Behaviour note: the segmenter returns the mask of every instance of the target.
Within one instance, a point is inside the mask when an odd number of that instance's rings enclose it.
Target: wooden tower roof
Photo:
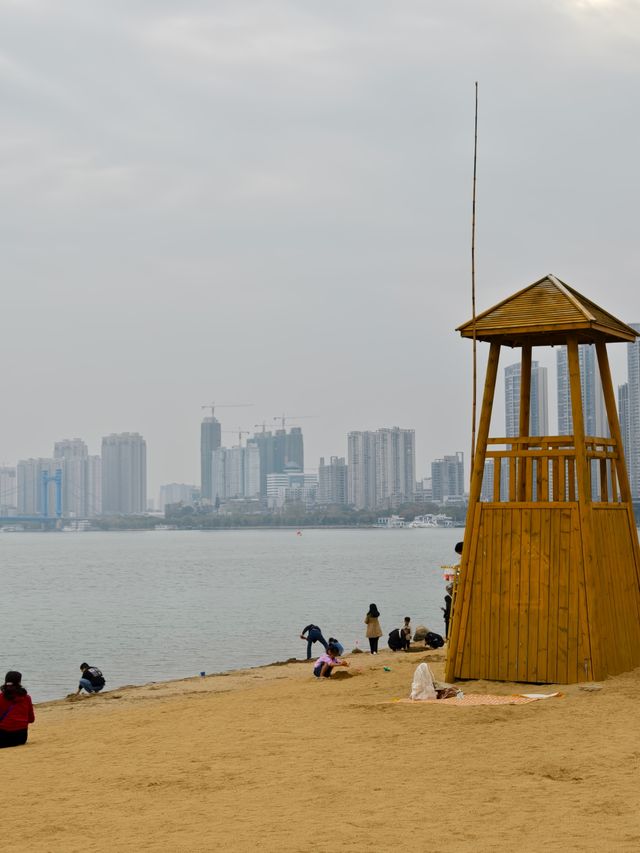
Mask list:
[[[497,341],[508,346],[565,344],[567,332],[576,332],[580,343],[611,342],[633,342],[639,336],[633,329],[555,277],[550,274],[476,316],[476,339],[490,342]],[[463,337],[473,338],[473,320],[457,327]]]

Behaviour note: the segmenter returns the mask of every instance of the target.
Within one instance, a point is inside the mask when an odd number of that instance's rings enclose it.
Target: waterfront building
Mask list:
[[[126,515],[144,513],[147,505],[146,443],[143,437],[137,433],[110,434],[102,439],[102,512],[107,515],[116,514]]]
[[[325,459],[321,456],[318,474],[318,489],[317,504],[322,505],[335,505],[342,506],[347,504],[347,467],[344,457],[339,457],[332,456],[328,464],[325,464]]]
[[[348,503],[357,510],[374,508],[376,504],[376,455],[375,432],[371,431],[353,431],[348,434],[348,491]]]
[[[433,461],[431,466],[432,474],[432,485],[433,501],[437,503],[456,502],[463,502],[465,489],[464,470],[464,452],[456,452],[455,455],[447,455]]]
[[[0,469],[0,515],[5,516],[16,515],[18,503],[17,486],[17,472],[15,467],[3,466]]]
[[[201,423],[201,439],[200,448],[201,470],[201,496],[203,500],[211,502],[215,501],[212,488],[212,453],[221,446],[221,425],[217,418],[212,417],[204,417]]]
[[[272,510],[280,510],[288,503],[303,503],[306,509],[312,508],[317,499],[318,479],[316,475],[305,474],[301,471],[292,468],[282,473],[272,473],[267,475],[267,507]]]
[[[199,493],[197,486],[189,484],[175,483],[161,485],[159,492],[158,506],[159,512],[164,512],[167,505],[174,504],[180,504],[191,505],[197,500]]]
[[[626,456],[629,474],[631,493],[633,501],[640,501],[640,339],[636,338],[635,342],[627,344],[628,387],[628,405],[627,428],[628,456]],[[640,324],[632,323],[629,327],[640,333]]]

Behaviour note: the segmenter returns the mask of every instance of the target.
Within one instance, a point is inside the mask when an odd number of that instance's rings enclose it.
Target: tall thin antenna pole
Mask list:
[[[472,315],[473,341],[472,420],[471,456],[470,469],[473,472],[473,464],[475,455],[477,407],[477,356],[476,323],[475,276],[475,239],[476,217],[476,186],[477,164],[478,116],[478,84],[476,80],[475,85],[475,110],[474,133],[473,178],[472,205],[471,265]]]

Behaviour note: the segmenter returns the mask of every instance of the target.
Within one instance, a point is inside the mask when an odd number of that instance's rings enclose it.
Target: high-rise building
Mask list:
[[[403,503],[412,501],[415,491],[415,431],[395,427],[379,429],[376,433],[376,506],[382,508],[394,508]]]
[[[0,469],[0,515],[4,516],[15,515],[17,511],[18,500],[17,495],[17,472],[15,467],[3,466]]]
[[[432,474],[433,501],[440,503],[451,501],[460,501],[464,500],[465,483],[464,478],[464,453],[457,451],[455,455],[449,455],[433,461],[431,466]]]
[[[594,345],[579,345],[578,351],[585,436],[608,437],[609,433],[601,381]],[[557,380],[558,435],[573,435],[573,427],[567,349],[565,345],[556,348]]]
[[[200,446],[201,468],[201,495],[203,500],[213,502],[212,479],[212,453],[221,446],[221,423],[213,416],[203,418],[201,425],[201,441]]]
[[[87,474],[86,497],[86,514],[89,518],[97,516],[102,513],[102,458],[98,455],[89,455],[87,458]]]
[[[628,382],[618,386],[618,410],[620,427],[623,444],[623,449],[626,465],[629,466],[630,440],[629,407],[629,385]]]
[[[322,505],[337,505],[341,506],[347,504],[347,466],[343,457],[339,458],[332,455],[328,464],[325,464],[324,456],[321,458],[318,473],[318,489],[317,504]]]
[[[300,472],[304,470],[304,446],[302,430],[298,427],[293,427],[288,433],[283,428],[274,432],[265,431],[255,434],[251,440],[258,448],[260,460],[260,474],[261,480],[260,493],[263,497],[267,497],[267,476],[272,473],[283,473],[288,470]]]
[[[495,472],[493,459],[485,460],[480,499],[482,501],[493,501],[494,495],[494,490]]]
[[[256,441],[250,440],[245,447],[237,446],[230,448],[220,447],[213,452],[212,459],[212,502],[244,498],[253,500],[260,497],[260,452]]]
[[[102,514],[136,514],[145,512],[147,507],[146,443],[143,437],[137,433],[110,434],[102,440]]]
[[[628,418],[627,437],[628,441],[626,457],[629,475],[631,493],[633,501],[640,501],[640,338],[633,343],[627,344],[628,386]],[[640,324],[633,323],[629,325],[636,331],[640,333]]]
[[[355,431],[348,434],[348,503],[357,510],[376,507],[376,448],[375,431]]]
[[[352,432],[348,434],[348,503],[357,509],[392,508],[413,500],[415,492],[415,431],[394,427],[380,429],[375,432],[371,431]]]
[[[54,445],[54,459],[60,460],[63,468],[62,491],[63,515],[74,518],[87,518],[88,454],[88,447],[81,438],[59,440]]]
[[[529,433],[532,436],[544,436],[549,434],[548,403],[547,367],[541,367],[537,361],[532,361],[531,372],[530,417]],[[507,437],[515,437],[519,435],[519,412],[520,402],[521,368],[520,362],[505,367],[505,428]]]

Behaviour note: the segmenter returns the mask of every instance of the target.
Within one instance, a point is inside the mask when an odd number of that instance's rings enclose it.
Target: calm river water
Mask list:
[[[357,643],[367,649],[363,620],[370,601],[378,604],[384,636],[410,614],[414,628],[419,623],[443,633],[441,609],[444,587],[440,565],[454,562],[454,543],[463,538],[461,529],[412,529],[404,530],[304,530],[301,536],[294,531],[171,531],[95,533],[0,533],[0,676],[9,669],[20,669],[34,701],[58,698],[76,689],[80,663],[85,660],[103,669],[109,688],[246,667],[306,654],[306,644],[297,637],[308,622],[319,624],[326,635],[337,636],[349,651]]]

